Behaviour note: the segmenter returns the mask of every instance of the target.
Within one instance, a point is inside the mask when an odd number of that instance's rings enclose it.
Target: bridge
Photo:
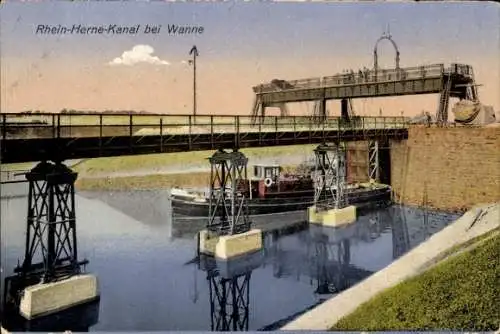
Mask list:
[[[428,94],[440,94],[440,100],[436,115],[438,121],[443,123],[448,121],[448,113],[449,97],[472,100],[477,100],[477,94],[472,66],[463,64],[451,64],[448,68],[443,64],[437,64],[403,68],[399,68],[399,62],[394,69],[374,69],[328,76],[295,80],[282,80],[278,79],[253,87],[255,99],[252,116],[254,122],[260,117],[265,116],[266,107],[279,107],[283,116],[288,114],[286,103],[315,101],[314,113],[318,119],[326,118],[326,100],[341,100],[341,115],[345,118],[349,118],[349,100],[357,98],[368,98]]]
[[[258,125],[253,125],[250,116],[208,116],[129,114],[46,114],[31,115],[19,114],[2,114],[1,128],[1,163],[15,163],[58,159],[61,160],[145,154],[183,152],[201,150],[213,150],[221,148],[237,148],[271,146],[321,143],[327,141],[345,141],[372,140],[383,137],[388,138],[406,138],[407,134],[408,119],[403,117],[359,117],[348,120],[337,117],[328,117],[319,125],[312,116],[264,117]]]
[[[333,142],[335,145],[321,145],[315,152],[317,169],[322,171],[314,181],[322,185],[319,195],[329,191],[333,195],[331,183],[326,187],[326,175],[335,175],[337,189],[334,197],[327,200],[338,209],[344,208],[343,192],[345,180],[345,147],[340,143],[351,141],[369,141],[369,177],[380,181],[378,167],[380,162],[379,145],[386,146],[389,139],[406,139],[409,119],[401,117],[358,117],[349,112],[349,100],[357,98],[440,93],[437,122],[447,123],[449,97],[478,101],[473,72],[470,65],[454,64],[446,68],[443,64],[406,68],[399,68],[399,53],[396,49],[396,68],[388,70],[378,68],[375,46],[375,69],[325,77],[294,81],[276,80],[253,88],[257,98],[251,116],[206,116],[130,114],[2,114],[0,128],[1,163],[42,161],[26,174],[29,189],[26,231],[25,257],[14,271],[16,275],[6,278],[5,298],[19,311],[22,303],[36,303],[29,287],[39,283],[49,296],[57,294],[54,283],[63,284],[70,290],[76,284],[84,284],[88,289],[88,296],[77,296],[66,306],[99,297],[95,275],[83,275],[87,259],[79,260],[77,249],[75,190],[76,173],[63,164],[63,160],[74,159],[204,150],[217,150],[209,160],[211,166],[209,219],[206,228],[198,234],[198,253],[218,257],[229,263],[240,256],[241,249],[231,249],[231,245],[238,244],[241,237],[252,241],[245,244],[245,255],[251,256],[252,251],[262,249],[260,229],[252,229],[247,208],[247,194],[237,181],[246,179],[247,158],[238,149],[248,147],[277,146]],[[313,116],[286,116],[286,103],[315,100],[316,106]],[[329,117],[326,111],[326,100],[341,99],[341,117]],[[265,117],[265,108],[276,106],[282,109],[281,117]],[[324,266],[310,276],[320,279],[319,275],[334,268]],[[323,279],[318,289],[328,288],[327,280]],[[362,276],[368,273],[353,270],[350,274]],[[245,273],[244,283],[249,281],[249,274]],[[50,304],[44,312],[53,311]],[[333,165],[324,161],[337,161]],[[319,198],[315,192],[315,205]],[[223,210],[227,214],[217,216]],[[241,288],[233,284],[230,288]],[[232,152],[224,152],[228,147]],[[225,285],[228,277],[223,277]],[[22,316],[32,317],[31,313]]]

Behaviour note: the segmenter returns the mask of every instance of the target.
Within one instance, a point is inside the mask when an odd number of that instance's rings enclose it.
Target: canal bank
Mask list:
[[[443,259],[446,255],[450,255],[449,251],[471,240],[498,228],[500,224],[500,203],[476,206],[441,231],[435,234],[387,267],[371,276],[362,282],[327,301],[282,327],[283,330],[330,330],[339,320],[355,311],[361,305],[381,292],[425,271]]]

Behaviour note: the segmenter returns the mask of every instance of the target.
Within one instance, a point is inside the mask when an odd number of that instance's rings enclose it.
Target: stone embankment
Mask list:
[[[465,211],[478,203],[494,203],[500,201],[500,127],[472,127],[440,128],[410,127],[407,141],[391,141],[391,183],[398,201],[408,205],[423,206],[446,211]]]

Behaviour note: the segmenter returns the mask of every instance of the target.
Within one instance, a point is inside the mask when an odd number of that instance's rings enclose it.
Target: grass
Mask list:
[[[114,172],[124,172],[129,171],[160,168],[168,166],[177,165],[199,163],[205,163],[209,167],[208,159],[215,151],[191,151],[193,152],[172,153],[141,155],[113,157],[89,159],[85,160],[78,164],[73,169],[78,172],[88,174]],[[302,154],[306,157],[313,157],[313,149],[318,145],[294,145],[292,146],[246,148],[241,150],[249,159],[249,167],[255,159],[266,158],[270,158],[278,155],[282,156]],[[26,170],[36,163],[16,163],[14,164],[2,164],[1,169],[6,171],[9,170]]]
[[[91,191],[118,190],[122,191],[131,190],[142,190],[165,189],[175,186],[180,187],[191,188],[208,187],[210,178],[210,172],[191,172],[187,173],[157,174],[140,176],[114,177],[86,178],[81,178],[77,180],[76,185],[77,189]],[[296,168],[293,166],[283,166],[284,172],[291,172]],[[249,175],[252,172],[248,171]]]
[[[166,189],[174,186],[183,187],[198,187],[209,184],[209,173],[205,172],[193,172],[191,173],[167,174],[123,177],[97,178],[87,179],[83,178],[77,180],[76,185],[77,189],[82,190],[97,190],[101,191],[106,190],[120,190],[120,191],[145,189],[149,190],[156,189]]]
[[[168,174],[154,174],[156,170],[171,166],[177,166],[197,164],[205,165],[209,168],[208,159],[215,151],[194,151],[188,152],[142,155],[100,158],[83,160],[71,168],[80,174],[76,184],[77,188],[81,190],[121,190],[144,189],[164,189],[172,186],[193,187],[199,187],[209,184],[209,172],[176,173]],[[313,157],[313,150],[317,145],[294,145],[296,146],[274,147],[248,148],[240,150],[249,158],[248,173],[251,174],[251,165],[258,159],[280,156],[303,154],[304,158]],[[1,169],[5,171],[20,170],[29,170],[35,163],[19,163],[17,164],[2,164]],[[117,172],[124,173],[142,171],[151,175],[118,177],[112,175]],[[292,166],[282,166],[287,170],[293,170]]]
[[[486,331],[497,330],[500,324],[500,315],[498,311],[499,300],[500,248],[500,237],[499,228],[489,233],[488,238],[478,238],[474,248],[467,244],[467,249],[445,260],[426,272],[419,275],[381,293],[359,307],[352,313],[340,320],[332,329],[336,331],[351,331],[355,330],[374,331],[433,330],[453,330]]]
[[[88,174],[120,172],[132,171],[136,170],[155,169],[174,165],[205,164],[209,167],[208,159],[215,151],[194,151],[191,152],[143,155],[90,159],[74,167],[75,171]],[[249,148],[240,150],[249,158],[249,168],[256,159],[269,158],[279,155],[280,156],[303,154],[308,157],[313,156],[313,150],[317,145],[295,145],[297,146],[254,148]]]

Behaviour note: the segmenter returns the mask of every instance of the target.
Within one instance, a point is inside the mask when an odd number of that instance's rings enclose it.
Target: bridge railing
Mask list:
[[[425,79],[431,77],[440,77],[444,72],[444,64],[432,64],[422,66],[410,67],[395,69],[386,69],[380,68],[375,71],[375,69],[362,69],[348,73],[338,74],[331,76],[301,79],[297,80],[286,80],[287,86],[286,90],[324,88],[355,84],[383,82],[391,82],[405,80]],[[253,87],[254,93],[260,93],[276,92],[284,90],[271,83],[266,83]]]
[[[197,116],[183,115],[101,114],[50,114],[32,115],[2,114],[1,133],[1,139],[58,138],[140,136],[161,135],[159,136],[213,134],[266,133],[298,132],[303,131],[383,129],[406,128],[408,124],[408,119],[403,117],[354,117],[351,122],[346,122],[337,117],[330,117],[319,124],[317,120],[310,116],[291,116],[287,117],[267,116],[260,118],[258,123],[254,124],[251,116],[229,116],[223,115],[213,116],[201,115]]]

